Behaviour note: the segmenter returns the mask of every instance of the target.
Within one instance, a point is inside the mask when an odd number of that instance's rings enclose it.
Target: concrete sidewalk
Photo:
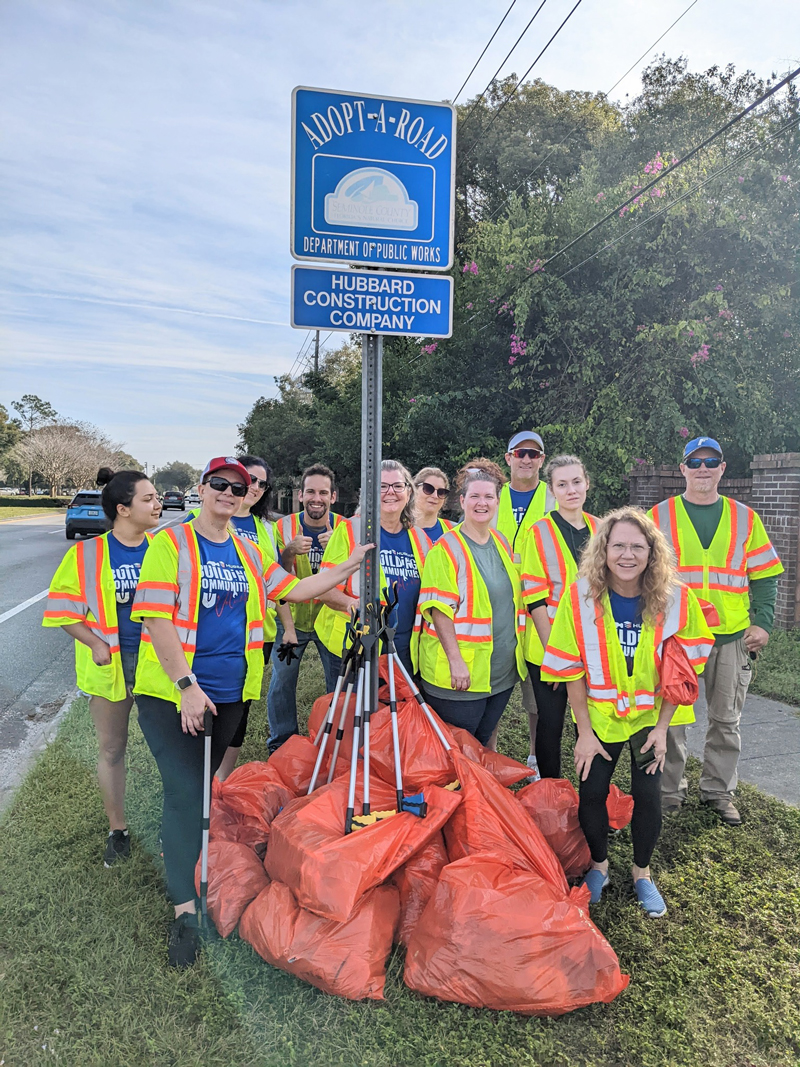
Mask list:
[[[746,700],[741,722],[742,750],[738,768],[740,779],[756,786],[766,793],[794,806],[800,807],[800,710],[783,703],[750,693]],[[707,709],[701,680],[701,694],[695,706],[697,723],[687,728],[687,739],[690,753],[702,760],[707,721]]]

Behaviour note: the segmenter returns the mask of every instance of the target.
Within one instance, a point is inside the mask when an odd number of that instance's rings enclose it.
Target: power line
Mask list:
[[[518,0],[512,0],[512,2],[481,53],[453,99],[452,103],[455,104],[471,77],[508,16],[517,1]]]
[[[465,159],[469,157],[481,138],[489,129],[522,85],[525,79],[544,54],[583,1],[578,0],[545,45],[511,91],[496,110],[486,126],[479,131],[475,139],[462,158]]]
[[[616,88],[686,15],[696,4],[699,0],[693,0],[671,24],[640,56],[601,98],[596,98],[590,106],[590,111],[597,107],[600,99],[607,99]],[[579,130],[585,123],[585,119],[580,122],[530,171],[510,194],[512,195],[520,190],[537,171],[541,169],[557,150]],[[502,206],[485,221],[491,221],[503,211]]]
[[[501,63],[481,94],[477,97],[469,111],[462,122],[462,132],[466,124],[496,79],[500,71],[514,51],[548,0],[541,0],[541,2],[531,18]]]

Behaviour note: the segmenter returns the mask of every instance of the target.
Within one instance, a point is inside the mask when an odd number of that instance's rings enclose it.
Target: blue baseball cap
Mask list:
[[[685,460],[690,457],[693,453],[701,449],[706,448],[716,451],[721,459],[723,456],[723,452],[719,442],[712,438],[708,437],[698,437],[687,443],[683,453],[683,459]]]

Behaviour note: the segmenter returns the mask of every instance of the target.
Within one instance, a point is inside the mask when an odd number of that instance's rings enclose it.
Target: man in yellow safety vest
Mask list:
[[[679,578],[694,590],[699,600],[711,605],[713,618],[709,624],[716,640],[703,675],[708,713],[708,723],[700,784],[701,801],[714,810],[726,825],[737,826],[743,821],[733,801],[741,743],[740,720],[755,657],[767,643],[773,623],[778,577],[784,569],[757,513],[743,503],[718,494],[718,486],[726,468],[720,443],[711,437],[698,437],[686,444],[680,469],[686,481],[685,494],[663,501],[650,512],[676,553]],[[687,754],[685,725],[669,729],[666,761],[662,779],[663,812],[671,814],[678,812],[688,792],[684,771]]]

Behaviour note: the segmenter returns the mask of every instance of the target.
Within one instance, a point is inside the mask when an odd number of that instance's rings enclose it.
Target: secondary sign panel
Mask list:
[[[291,252],[296,259],[443,270],[452,266],[453,250],[456,115],[450,104],[383,97],[302,87],[293,90],[292,201]]]
[[[339,268],[293,266],[292,271],[292,326],[305,329],[448,338],[452,333],[453,280],[450,276],[417,275],[379,271],[356,271]]]

